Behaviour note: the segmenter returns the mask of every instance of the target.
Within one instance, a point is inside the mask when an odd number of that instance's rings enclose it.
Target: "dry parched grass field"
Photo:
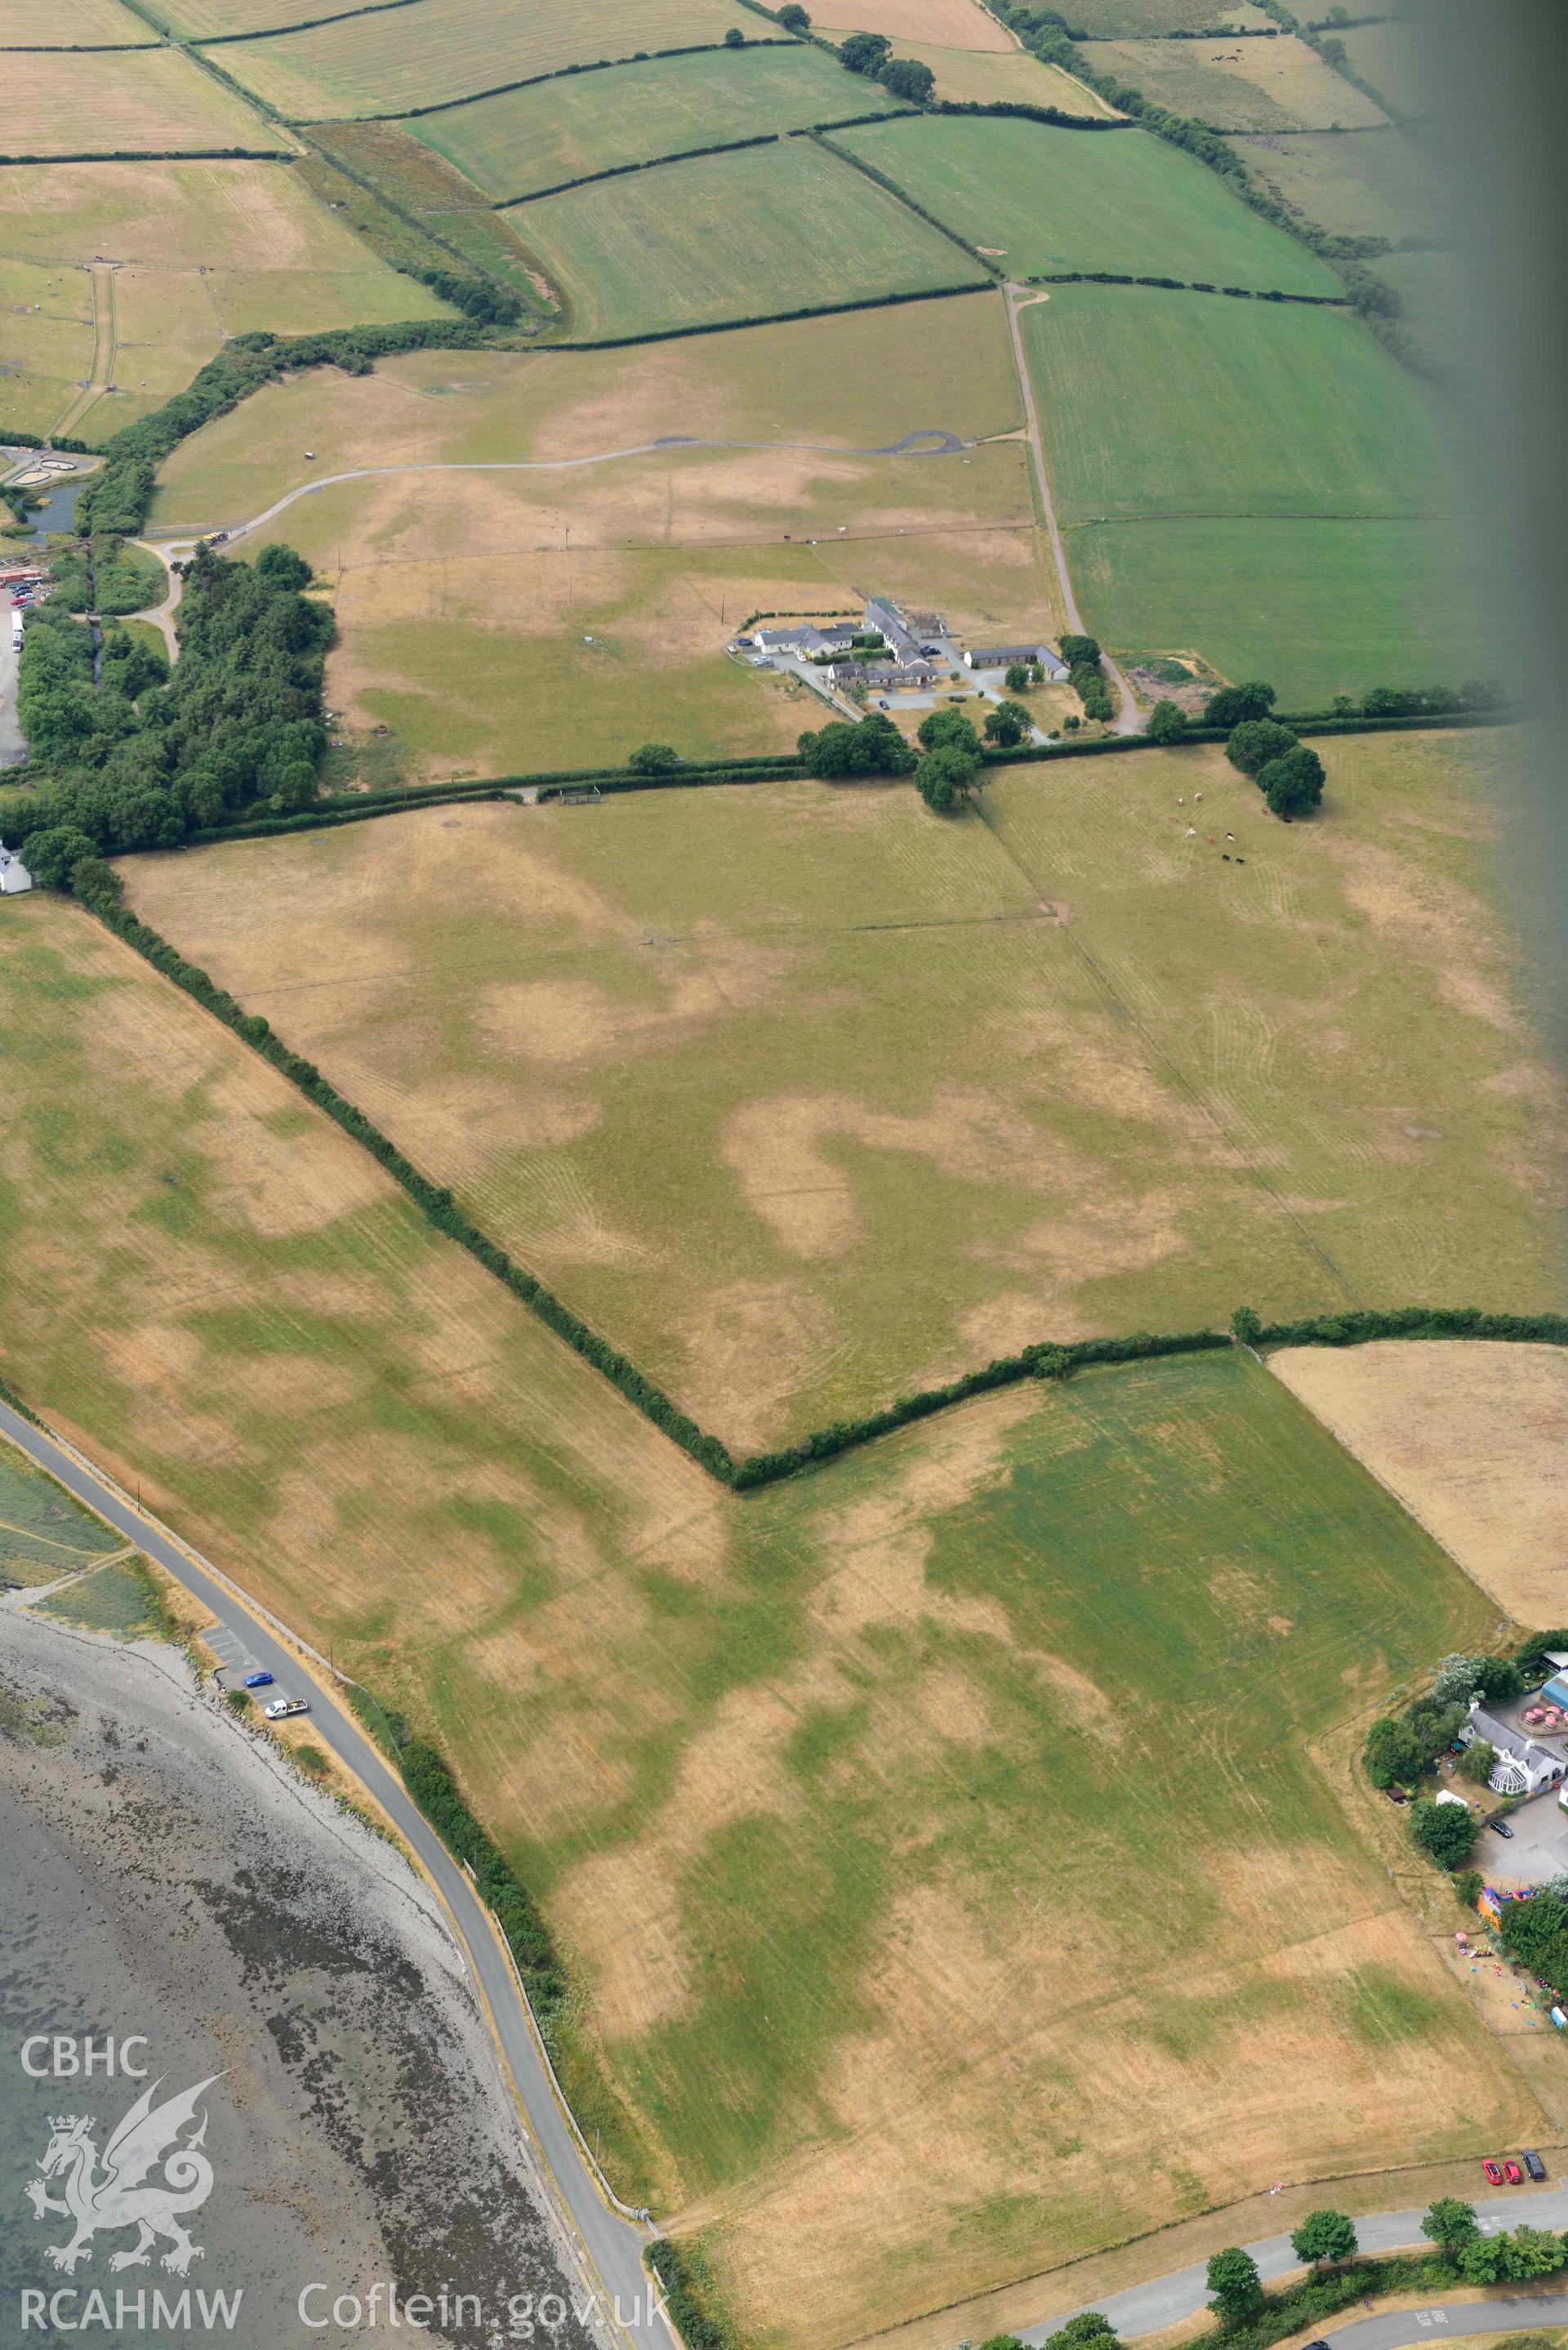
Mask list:
[[[1129,83],[1152,102],[1221,130],[1357,130],[1386,122],[1385,111],[1326,64],[1307,44],[1288,34],[1273,38],[1090,41],[1083,46],[1083,60],[1095,70]]]
[[[479,1269],[422,1226],[377,1167],[237,1042],[71,907],[37,899],[0,920],[0,1009],[11,1094],[0,1146],[0,1237],[8,1274],[0,1368],[267,1603],[444,1739],[474,1800],[543,1898],[585,1993],[569,2078],[618,2178],[700,2226],[744,2334],[763,2344],[833,2344],[1271,2180],[1434,2159],[1529,2133],[1531,2108],[1308,1758],[1314,1739],[1424,1660],[1483,1636],[1492,1608],[1278,1384],[1239,1354],[993,1398],[747,1503],[719,1493]]]
[[[0,128],[0,156],[47,157],[68,154],[151,154],[235,148],[254,151],[293,152],[291,140],[176,50],[166,47],[128,51],[106,64],[93,54],[15,52],[5,57],[5,117]]]
[[[156,45],[156,36],[149,25],[114,0],[54,0],[47,11],[39,9],[36,0],[0,0],[0,49]]]
[[[369,17],[351,16],[306,31],[225,45],[219,54],[225,70],[291,120],[402,114],[412,109],[459,99],[569,68],[701,43],[720,44],[732,26],[755,38],[762,20],[728,0],[597,0],[589,11],[577,0],[533,0],[524,8],[508,0],[418,0],[418,5]]]
[[[1546,1346],[1380,1342],[1349,1350],[1292,1348],[1270,1356],[1270,1367],[1438,1541],[1509,1617],[1534,1627],[1556,1627],[1568,1612],[1568,1351]]]
[[[855,790],[804,784],[634,796],[594,809],[445,808],[330,833],[126,862],[136,909],[322,1068],[501,1240],[738,1450],[762,1448],[1041,1338],[1220,1322],[1241,1301],[1281,1315],[1352,1304],[1469,1303],[1529,1309],[1549,1294],[1564,1110],[1516,1004],[1511,952],[1483,893],[1489,838],[1477,811],[1507,768],[1509,736],[1336,742],[1324,823],[1284,830],[1215,752],[1019,774],[989,785],[982,816],[933,822],[908,785]]]
[[[924,44],[935,47],[987,52],[1015,51],[1020,46],[1012,33],[978,0],[828,0],[836,24],[825,36],[837,42],[846,31],[866,30],[882,34],[899,44]]]

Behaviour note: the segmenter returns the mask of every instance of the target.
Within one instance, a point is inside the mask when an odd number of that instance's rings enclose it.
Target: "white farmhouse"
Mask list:
[[[1466,1746],[1479,1739],[1494,1746],[1497,1758],[1487,1783],[1494,1793],[1506,1795],[1532,1795],[1563,1782],[1568,1767],[1562,1756],[1483,1711],[1479,1697],[1471,1700],[1469,1717],[1459,1731],[1459,1739]]]
[[[16,855],[5,847],[4,842],[0,840],[0,894],[18,894],[30,889],[33,886],[32,877]]]

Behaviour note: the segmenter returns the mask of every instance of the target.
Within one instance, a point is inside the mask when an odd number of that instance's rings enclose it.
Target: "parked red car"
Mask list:
[[[1504,2174],[1508,2183],[1511,2185],[1522,2184],[1522,2172],[1518,2163],[1511,2159],[1504,2162]]]
[[[1482,2164],[1483,2172],[1490,2184],[1499,2186],[1504,2183],[1502,2170],[1498,2163],[1487,2158]]]

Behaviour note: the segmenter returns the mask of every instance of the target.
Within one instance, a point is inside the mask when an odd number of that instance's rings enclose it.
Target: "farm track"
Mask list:
[[[95,338],[93,357],[88,381],[71,400],[51,428],[51,436],[73,433],[84,416],[112,381],[118,348],[113,266],[105,262],[88,265],[93,301]]]
[[[1064,616],[1074,633],[1086,634],[1071,584],[1064,546],[1053,502],[1033,384],[1023,349],[1018,315],[1021,308],[1050,297],[1038,293],[1030,294],[1012,282],[1003,287],[1002,296],[1042,510],[1053,552],[1063,600]],[[1123,735],[1141,733],[1143,724],[1132,691],[1117,665],[1107,654],[1102,654],[1102,665],[1116,688],[1119,702],[1115,732]]]

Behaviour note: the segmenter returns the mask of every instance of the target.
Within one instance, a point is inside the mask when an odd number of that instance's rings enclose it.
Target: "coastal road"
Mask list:
[[[535,2033],[508,1960],[468,1877],[410,1799],[400,1779],[360,1731],[350,1711],[302,1670],[296,1655],[247,1607],[222,1572],[192,1552],[78,1454],[0,1402],[0,1433],[143,1552],[212,1612],[221,1628],[213,1637],[248,1669],[266,1669],[275,1675],[275,1689],[258,1693],[264,1701],[277,1693],[308,1697],[312,1731],[365,1785],[395,1825],[441,1894],[481,1989],[535,2139],[556,2187],[561,2210],[603,2290],[605,2314],[635,2350],[672,2350],[672,2334],[651,2296],[640,2251],[654,2230],[614,2212],[596,2187],[586,2153],[550,2084]]]
[[[1206,2263],[1199,2262],[1087,2305],[1104,2312],[1120,2334],[1134,2336],[1176,2324],[1207,2305]],[[1523,2222],[1561,2231],[1568,2228],[1568,2186],[1474,2203],[1482,2231],[1490,2234]],[[1357,2242],[1361,2251],[1385,2253],[1427,2245],[1419,2229],[1424,2211],[1418,2208],[1355,2218]],[[1300,2270],[1303,2266],[1285,2232],[1245,2245],[1265,2282]],[[1391,2345],[1421,2338],[1419,2333],[1392,2333],[1371,2339],[1374,2327],[1407,2324],[1408,2313],[1343,2329],[1335,2338],[1350,2350],[1391,2350]],[[1057,2316],[1023,2333],[1024,2342],[1038,2345],[1066,2321]],[[1565,2314],[1520,2321],[1529,2324],[1568,2324],[1568,2298],[1559,2297],[1549,2304]]]

